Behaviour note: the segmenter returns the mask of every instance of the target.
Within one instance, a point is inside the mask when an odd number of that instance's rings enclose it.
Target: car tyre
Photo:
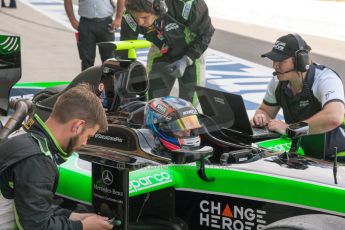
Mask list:
[[[262,230],[323,230],[327,229],[338,230],[343,230],[345,225],[345,218],[337,216],[321,214],[311,214],[309,215],[304,215],[292,217],[280,220],[270,224],[263,228]]]

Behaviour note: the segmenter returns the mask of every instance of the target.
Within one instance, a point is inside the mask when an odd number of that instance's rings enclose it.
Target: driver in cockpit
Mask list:
[[[170,96],[153,99],[146,104],[145,111],[144,120],[146,127],[151,130],[158,143],[156,150],[158,152],[168,152],[182,148],[195,149],[199,148],[201,142],[198,130],[201,126],[197,116],[198,112],[191,103],[183,99]],[[168,150],[170,151],[163,151]]]
[[[106,108],[108,108],[108,101],[105,90],[105,84],[102,82],[100,82],[97,89],[96,94],[100,99],[103,107]]]

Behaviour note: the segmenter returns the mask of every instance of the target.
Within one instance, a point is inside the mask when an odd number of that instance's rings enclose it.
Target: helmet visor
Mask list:
[[[168,126],[171,132],[181,131],[191,130],[193,129],[200,128],[201,126],[199,122],[198,117],[195,115],[192,115],[184,117],[168,122]]]

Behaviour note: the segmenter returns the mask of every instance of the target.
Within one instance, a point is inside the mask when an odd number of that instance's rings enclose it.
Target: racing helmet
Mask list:
[[[197,116],[198,112],[191,103],[183,99],[171,96],[156,98],[148,102],[145,108],[145,116],[144,118],[146,127],[152,130],[154,135],[167,150],[175,150],[183,148],[189,148],[191,149],[199,147],[201,142],[198,130],[201,126]]]

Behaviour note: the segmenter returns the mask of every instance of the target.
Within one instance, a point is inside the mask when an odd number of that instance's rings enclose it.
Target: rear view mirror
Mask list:
[[[172,157],[172,162],[176,164],[184,164],[192,162],[196,162],[197,172],[199,178],[207,182],[211,182],[215,181],[215,177],[209,177],[206,175],[205,164],[206,159],[212,156],[213,154],[213,148],[210,146],[204,146],[203,148],[195,150],[189,149],[181,149],[173,150],[171,155]]]
[[[8,111],[9,98],[10,92],[13,86],[20,80],[21,76],[21,57],[20,36],[14,36],[0,35],[0,115],[6,116]]]
[[[172,162],[176,164],[184,164],[198,161],[202,159],[205,159],[213,155],[213,148],[210,146],[204,146],[203,148],[194,150],[192,149],[181,149],[173,150],[172,153]]]

